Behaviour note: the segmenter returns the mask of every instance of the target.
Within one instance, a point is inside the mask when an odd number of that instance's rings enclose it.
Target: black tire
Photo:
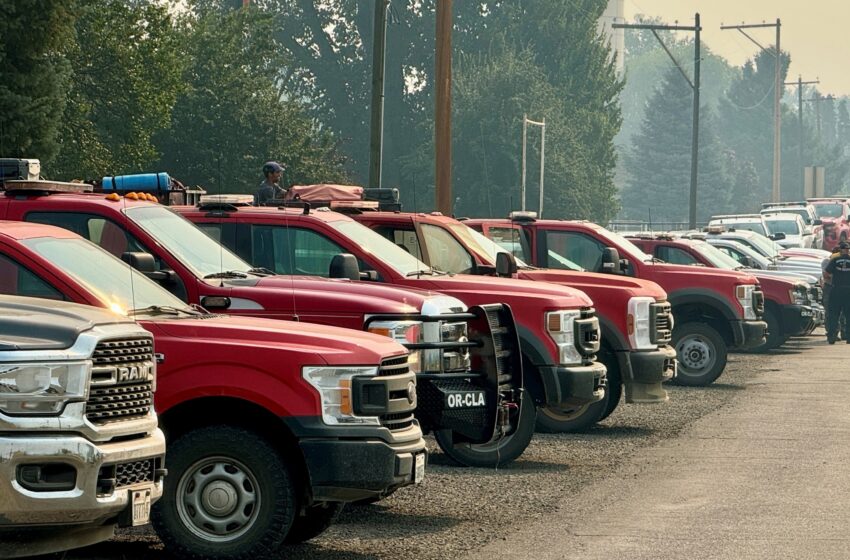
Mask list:
[[[458,463],[465,466],[484,468],[494,468],[506,465],[520,457],[529,444],[534,434],[535,426],[536,409],[533,400],[529,394],[525,393],[518,411],[516,413],[517,426],[513,432],[495,442],[485,444],[453,443],[453,433],[449,430],[438,430],[434,433],[436,441],[445,454]]]
[[[722,373],[726,366],[728,349],[726,343],[720,334],[709,324],[691,321],[675,326],[672,335],[672,343],[676,351],[679,365],[677,379],[678,384],[688,386],[707,386],[716,380]]]
[[[168,444],[168,466],[170,473],[166,478],[164,496],[155,504],[152,522],[167,550],[180,557],[196,558],[253,560],[280,555],[279,549],[290,530],[295,516],[296,492],[286,464],[278,452],[262,437],[251,431],[224,425],[201,428],[187,433]],[[219,511],[210,511],[218,505]]]
[[[327,502],[314,505],[305,509],[300,515],[296,516],[286,537],[285,543],[290,544],[298,544],[309,540],[318,536],[326,530],[335,522],[343,508],[344,504],[341,502]]]
[[[775,311],[771,307],[766,307],[763,315],[763,319],[767,324],[768,330],[768,334],[764,343],[752,349],[751,352],[756,353],[763,353],[779,347],[787,340],[782,331],[779,319]]]
[[[603,400],[605,403],[605,407],[598,422],[603,420],[610,416],[618,406],[621,400],[623,387],[618,363],[615,354],[605,351],[601,351],[599,355],[599,359],[606,367],[607,371],[606,378],[607,376],[606,394]]]

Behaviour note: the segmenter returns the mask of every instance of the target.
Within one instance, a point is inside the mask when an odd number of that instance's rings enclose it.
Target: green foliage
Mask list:
[[[70,74],[70,67],[62,53],[71,41],[75,14],[79,2],[72,0],[31,0],[27,2],[16,0],[0,0],[0,66],[3,78],[0,82],[0,154],[4,157],[35,157],[49,162],[58,151],[57,137],[65,102],[65,94]]]
[[[183,23],[184,54],[188,61],[183,78],[186,90],[175,103],[171,128],[158,137],[163,154],[161,165],[189,184],[202,184],[212,192],[252,192],[263,178],[260,171],[264,161],[274,159],[286,165],[285,181],[289,184],[344,180],[343,159],[338,155],[333,137],[307,116],[290,92],[281,89],[277,74],[291,62],[273,36],[280,19],[255,9],[229,11],[203,10]]]
[[[62,122],[59,158],[49,167],[51,175],[66,178],[98,178],[105,175],[148,171],[159,158],[159,153],[153,141],[154,134],[169,127],[172,107],[181,88],[181,63],[179,39],[166,7],[150,2],[129,3],[119,0],[101,0],[92,3],[83,10],[76,24],[77,42],[67,55],[73,69],[73,77],[67,98],[68,103]]]
[[[660,87],[649,100],[643,125],[625,159],[625,165],[628,172],[627,184],[621,195],[625,218],[648,220],[667,222],[687,222],[690,194],[692,130],[692,90],[675,67],[667,71]],[[713,214],[725,212],[729,209],[732,187],[732,181],[722,157],[722,149],[717,139],[715,117],[710,109],[703,107],[701,111],[697,184],[697,221],[705,221]]]

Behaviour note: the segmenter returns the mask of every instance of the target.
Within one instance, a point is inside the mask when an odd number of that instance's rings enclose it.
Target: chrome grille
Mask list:
[[[672,338],[673,321],[672,308],[668,302],[663,302],[650,305],[651,337],[652,344],[663,345],[669,344]]]
[[[97,345],[92,358],[93,364],[92,379],[86,409],[86,416],[91,422],[98,424],[135,419],[148,415],[153,407],[153,375],[154,369],[153,340],[147,336],[138,338],[102,341]]]
[[[380,415],[379,418],[381,425],[392,431],[404,430],[410,427],[414,421],[414,407],[412,404],[409,410],[403,412]],[[382,361],[378,371],[378,377],[385,376],[394,376],[408,373],[410,370],[408,356],[404,355],[399,357],[389,358]],[[405,395],[397,395],[401,398],[406,398],[406,392]],[[390,394],[391,398],[397,396]]]
[[[753,307],[757,317],[760,319],[764,312],[764,297],[763,293],[758,285],[753,292]]]

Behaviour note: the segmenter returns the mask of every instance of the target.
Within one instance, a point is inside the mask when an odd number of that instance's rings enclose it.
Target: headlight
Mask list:
[[[546,313],[546,325],[548,334],[556,344],[559,350],[559,363],[563,365],[573,365],[582,363],[582,357],[575,345],[574,321],[580,317],[580,310],[562,310]]]
[[[650,297],[632,297],[628,303],[627,328],[629,340],[632,348],[640,350],[651,349],[656,348],[651,339],[651,305],[655,303],[655,299]]]
[[[757,319],[756,313],[753,304],[753,293],[755,289],[755,285],[749,284],[737,285],[735,291],[736,297],[743,310],[743,318],[746,320],[753,320]]]
[[[804,305],[808,304],[807,289],[805,286],[799,286],[799,285],[789,290],[789,293],[792,304],[799,305]]]
[[[81,362],[4,364],[0,365],[0,411],[12,415],[35,414],[60,414],[67,403],[77,401],[86,401],[92,364],[86,360]]]
[[[371,333],[389,337],[402,344],[413,344],[423,342],[423,323],[420,321],[377,321],[370,323],[368,330]],[[421,371],[421,351],[417,350],[411,350],[409,360],[410,370],[417,374]]]
[[[311,367],[303,367],[302,374],[305,380],[316,389],[320,396],[323,421],[328,425],[380,425],[379,417],[356,416],[353,411],[353,407],[351,387],[353,378],[359,376],[373,377],[377,375],[377,367],[345,367],[323,366]]]

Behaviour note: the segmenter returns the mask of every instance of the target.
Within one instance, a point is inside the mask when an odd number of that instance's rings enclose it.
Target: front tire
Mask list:
[[[516,428],[512,433],[494,442],[482,444],[454,443],[453,434],[450,430],[438,430],[434,432],[435,438],[442,451],[460,465],[483,468],[494,468],[506,465],[519,458],[528,446],[534,434],[536,413],[536,407],[531,395],[527,393],[523,394],[519,409],[516,413]]]
[[[764,343],[752,349],[751,352],[756,353],[763,353],[781,346],[787,339],[782,333],[780,321],[775,311],[769,307],[765,307],[763,319],[767,324],[768,334]]]
[[[340,502],[330,502],[326,503],[316,504],[305,509],[300,515],[296,516],[288,533],[285,540],[286,544],[298,544],[309,540],[318,536],[330,527],[337,519],[343,508],[344,504]]]
[[[623,386],[620,374],[619,365],[615,356],[612,352],[600,351],[599,360],[606,366],[607,372],[606,376],[607,380],[606,390],[606,394],[603,400],[606,404],[602,414],[598,422],[603,420],[610,416],[620,403],[622,394]]]
[[[295,513],[296,493],[289,470],[278,452],[263,438],[254,432],[221,424],[190,431],[169,444],[168,453],[170,475],[166,477],[164,495],[154,506],[153,525],[168,550],[184,558],[198,558],[251,560],[279,555],[279,549],[290,531]]]
[[[677,383],[687,386],[707,386],[716,380],[726,367],[728,349],[726,343],[718,332],[708,324],[697,322],[686,322],[673,328],[673,345],[676,350],[679,365]]]

